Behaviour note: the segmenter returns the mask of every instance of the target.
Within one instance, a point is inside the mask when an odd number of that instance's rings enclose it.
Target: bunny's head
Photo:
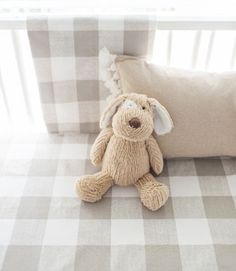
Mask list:
[[[126,94],[119,96],[114,100],[110,104],[105,110],[101,118],[100,125],[102,129],[107,127],[111,125],[114,131],[114,134],[123,138],[130,141],[142,141],[147,139],[152,134],[153,130],[159,135],[163,135],[170,132],[173,127],[173,123],[171,118],[169,114],[165,108],[155,99],[149,98],[145,95],[132,93],[130,94]]]

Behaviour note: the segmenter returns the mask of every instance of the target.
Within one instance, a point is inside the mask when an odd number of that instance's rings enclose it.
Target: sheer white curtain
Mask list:
[[[181,68],[215,72],[234,70],[236,69],[236,30],[203,30],[197,29],[195,30],[158,30],[156,36],[154,53],[153,57],[153,61],[158,64]]]
[[[25,30],[0,30],[0,106],[0,117],[1,129],[5,132],[35,130],[44,130],[44,126],[42,116],[36,78],[33,65],[27,34]]]

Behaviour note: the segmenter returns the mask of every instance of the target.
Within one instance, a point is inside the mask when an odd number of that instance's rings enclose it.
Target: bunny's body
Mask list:
[[[124,139],[115,135],[113,135],[110,140],[107,147],[103,160],[102,171],[107,172],[113,179],[115,184],[124,186],[134,184],[140,178],[150,171],[150,166],[148,153],[146,148],[145,141],[137,142],[132,142]],[[110,161],[114,161],[111,164]]]
[[[140,193],[141,200],[146,207],[152,210],[157,210],[166,202],[169,192],[167,186],[156,181],[154,177],[150,174],[150,166],[158,174],[163,170],[163,161],[162,154],[157,143],[152,134],[154,128],[153,115],[153,104],[160,106],[159,112],[162,118],[158,123],[158,127],[165,130],[165,122],[172,127],[172,122],[166,110],[154,99],[148,99],[145,95],[131,94],[118,97],[105,112],[102,119],[101,124],[103,128],[96,140],[91,150],[90,156],[91,160],[94,165],[102,164],[101,172],[94,175],[83,176],[77,183],[77,191],[82,200],[93,202],[100,200],[105,192],[114,184],[122,186],[135,185]],[[109,126],[112,117],[112,127]]]

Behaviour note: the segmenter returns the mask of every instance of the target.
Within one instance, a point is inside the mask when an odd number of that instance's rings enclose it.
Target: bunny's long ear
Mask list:
[[[100,128],[103,129],[109,126],[111,123],[113,115],[115,114],[118,108],[121,104],[127,97],[127,95],[120,95],[109,104],[102,114],[100,121]]]
[[[154,116],[154,128],[155,132],[159,135],[163,135],[169,133],[172,129],[174,127],[173,122],[168,112],[164,106],[159,103],[156,99],[150,98],[148,100],[153,108]]]

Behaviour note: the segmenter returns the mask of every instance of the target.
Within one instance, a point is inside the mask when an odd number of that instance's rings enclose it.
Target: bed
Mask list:
[[[170,187],[170,197],[166,205],[156,212],[151,212],[141,205],[135,187],[113,187],[100,202],[94,204],[81,202],[77,196],[74,187],[75,180],[82,175],[96,172],[98,168],[93,167],[89,160],[89,152],[96,134],[74,134],[60,135],[38,134],[6,137],[1,136],[0,177],[0,270],[22,270],[68,270],[102,270],[136,270],[144,271],[159,270],[235,270],[236,266],[236,162],[235,158],[181,159],[166,160],[163,172],[157,178]]]

